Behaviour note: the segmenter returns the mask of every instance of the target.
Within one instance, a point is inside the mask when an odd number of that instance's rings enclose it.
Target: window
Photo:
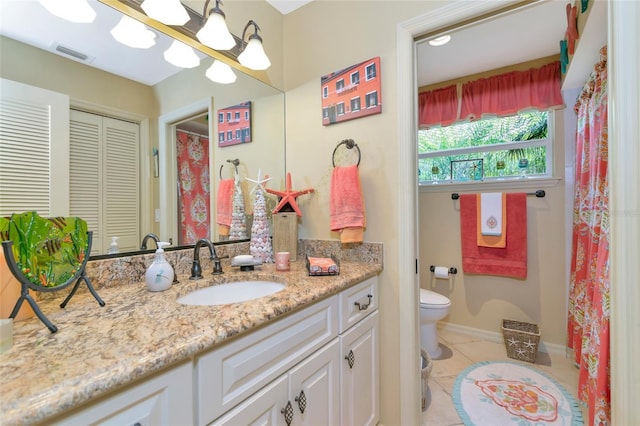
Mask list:
[[[376,67],[375,63],[373,63],[371,64],[366,66],[366,81],[376,78]]]
[[[350,80],[352,85],[356,85],[360,83],[359,71],[356,71],[350,75]]]
[[[360,98],[358,97],[356,97],[351,99],[351,111],[354,112],[360,111]]]
[[[225,136],[224,132],[219,132],[218,137],[218,141],[220,142],[224,142],[225,140]]]
[[[546,177],[551,175],[552,153],[552,119],[553,115],[551,111],[536,111],[522,113],[507,117],[489,118],[418,131],[418,178],[420,184],[428,184],[440,181],[454,182],[468,180],[496,180],[532,176]],[[476,166],[482,159],[482,174],[473,176],[460,173],[459,168],[467,163]],[[452,177],[452,162],[457,168]]]
[[[235,121],[239,121],[240,119],[240,113],[239,111],[234,113]]]
[[[248,121],[249,119],[249,111],[245,111],[244,113],[244,117],[245,121]]]
[[[241,133],[240,129],[239,129],[235,131],[235,137],[236,139],[240,139],[241,135]]]
[[[341,79],[336,81],[336,93],[340,94],[343,90],[344,92],[344,79]]]
[[[323,98],[328,98],[328,87],[326,86],[325,85],[322,89],[323,94]]]
[[[226,114],[227,122],[230,122],[231,120],[231,112],[227,112]]]
[[[224,123],[224,114],[222,113],[217,114],[219,115],[219,123]]]
[[[369,108],[376,107],[378,104],[378,96],[377,92],[371,92],[366,95],[366,107]]]
[[[336,105],[337,114],[340,115],[344,115],[345,113],[344,103],[342,102]]]
[[[326,106],[325,108],[323,108],[322,112],[323,118],[328,118],[329,116],[329,110]]]
[[[229,141],[233,139],[233,133],[230,129],[228,132],[227,130],[227,140]]]

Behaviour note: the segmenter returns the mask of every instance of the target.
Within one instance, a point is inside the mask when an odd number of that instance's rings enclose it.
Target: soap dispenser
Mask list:
[[[117,241],[119,237],[115,236],[111,237],[111,243],[108,249],[107,254],[114,254],[119,253],[119,249],[118,246]]]
[[[148,268],[146,272],[145,277],[149,292],[150,291],[164,291],[171,287],[174,276],[174,271],[171,265],[166,261],[163,248],[171,244],[167,242],[158,242],[154,260],[152,264]]]

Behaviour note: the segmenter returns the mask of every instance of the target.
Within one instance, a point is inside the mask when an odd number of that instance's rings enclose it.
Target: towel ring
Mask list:
[[[354,147],[357,149],[358,153],[358,160],[356,166],[359,166],[361,158],[361,153],[357,143],[355,143],[353,139],[345,139],[340,142],[335,148],[332,155],[332,163],[334,168],[336,167],[335,160],[335,155],[337,150],[340,146],[344,144],[349,149],[353,149]]]
[[[235,158],[237,159],[229,160],[225,160],[229,163],[231,163],[234,165],[235,169],[236,173],[237,172],[237,168],[239,165],[239,159]],[[221,165],[219,171],[219,175],[221,180],[223,179],[222,172],[224,165]]]

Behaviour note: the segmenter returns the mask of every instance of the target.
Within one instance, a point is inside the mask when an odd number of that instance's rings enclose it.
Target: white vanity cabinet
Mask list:
[[[197,423],[203,425],[255,425],[343,425],[348,426],[376,424],[379,418],[377,281],[374,277],[289,316],[207,353],[197,360]]]
[[[188,362],[144,380],[116,394],[105,398],[49,424],[74,426],[81,425],[137,425],[141,426],[193,424],[193,364]]]

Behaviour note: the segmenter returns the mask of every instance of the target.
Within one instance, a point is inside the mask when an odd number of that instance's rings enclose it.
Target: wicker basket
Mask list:
[[[541,334],[537,325],[513,320],[503,319],[502,326],[503,336],[508,358],[534,363],[536,359]]]

